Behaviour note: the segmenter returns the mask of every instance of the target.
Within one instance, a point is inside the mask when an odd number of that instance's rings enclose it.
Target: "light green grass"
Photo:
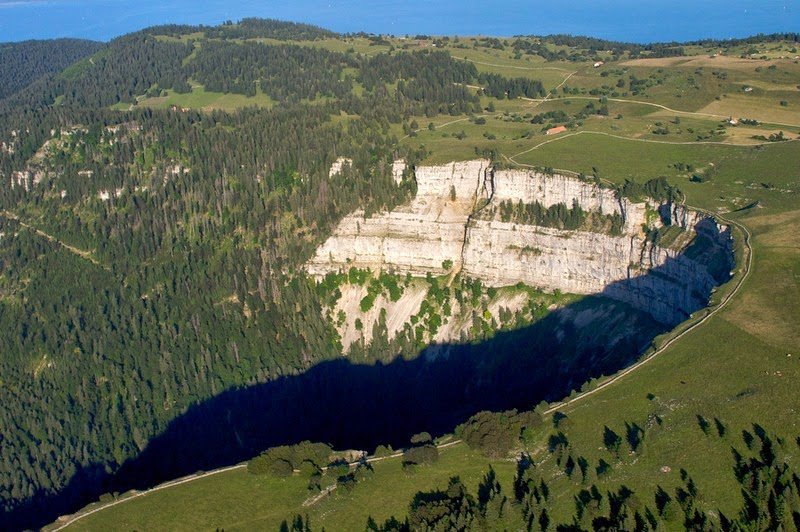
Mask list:
[[[689,202],[713,210],[730,210],[742,207],[754,201],[761,201],[763,205],[784,208],[796,206],[800,195],[800,176],[797,171],[800,164],[800,143],[793,142],[751,147],[694,144],[684,145],[653,144],[586,134],[567,138],[546,145],[516,158],[517,162],[540,166],[549,166],[591,174],[595,168],[600,176],[618,182],[628,179],[640,181],[664,175],[686,192]],[[673,165],[680,162],[692,164],[696,169],[710,169],[712,163],[717,172],[709,183],[690,183],[690,173],[678,170]]]
[[[310,507],[301,505],[310,496],[307,490],[307,480],[297,475],[284,479],[252,475],[241,469],[205,478],[140,497],[93,514],[71,525],[68,530],[109,530],[113,529],[164,530],[211,530],[215,529],[238,530],[277,530],[283,520],[290,520],[297,514],[309,516],[314,528],[335,531],[363,529],[370,514],[380,522],[395,514],[399,519],[406,515],[409,501],[417,491],[445,488],[450,477],[457,476],[474,492],[491,464],[506,489],[511,489],[515,465],[508,461],[492,462],[460,444],[441,450],[439,461],[432,465],[419,467],[413,473],[403,470],[400,457],[375,463],[373,476],[359,484],[350,492],[339,489]]]
[[[239,108],[252,106],[263,107],[271,107],[275,104],[268,96],[258,89],[256,96],[250,97],[238,94],[207,91],[200,85],[195,85],[189,93],[182,94],[169,90],[167,96],[146,98],[139,101],[137,105],[162,109],[172,107],[198,109],[207,111],[217,109],[229,111]],[[129,108],[128,104],[117,104],[114,108]]]

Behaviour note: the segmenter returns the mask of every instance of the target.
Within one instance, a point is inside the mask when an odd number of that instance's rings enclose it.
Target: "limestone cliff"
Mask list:
[[[521,282],[538,288],[578,294],[601,294],[626,303],[666,324],[676,324],[706,304],[712,289],[728,278],[733,261],[730,231],[709,217],[669,203],[659,204],[653,201],[634,203],[597,184],[573,177],[518,170],[493,170],[486,159],[415,168],[418,194],[410,203],[394,210],[367,217],[360,210],[344,218],[306,267],[314,276],[355,266],[418,276],[430,273],[438,275],[459,271],[490,286],[506,286]],[[505,201],[540,204],[545,207],[560,204],[577,205],[587,212],[621,215],[624,220],[622,234],[562,229],[502,221],[498,215],[476,216],[478,211]],[[669,233],[670,239],[657,237]]]

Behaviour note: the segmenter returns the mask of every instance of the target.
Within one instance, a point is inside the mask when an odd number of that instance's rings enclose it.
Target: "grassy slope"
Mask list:
[[[308,514],[315,526],[324,524],[327,530],[345,530],[363,527],[369,515],[382,520],[405,512],[408,500],[419,490],[446,486],[449,478],[458,475],[473,491],[488,469],[490,461],[460,444],[442,451],[436,465],[419,469],[411,474],[402,470],[400,458],[390,459],[374,464],[374,477],[358,485],[349,493],[338,490],[312,507],[303,507],[302,503],[307,499],[306,481],[298,476],[282,479],[250,475],[243,468],[171,488],[168,497],[161,496],[164,492],[153,493],[116,506],[110,511],[99,512],[75,523],[69,530],[150,529],[181,530],[213,529],[221,526],[228,530],[276,530],[282,521],[298,514]],[[512,482],[515,467],[512,461],[493,464],[499,477],[506,485]]]
[[[194,85],[191,92],[183,94],[168,90],[166,96],[144,98],[139,100],[137,105],[162,109],[174,106],[181,108],[201,109],[208,111],[217,109],[227,111],[231,111],[238,108],[254,106],[261,107],[271,107],[274,103],[268,96],[259,90],[256,96],[250,97],[238,94],[208,91],[201,85]],[[117,104],[112,108],[123,110],[127,110],[131,105],[124,103]]]
[[[616,181],[666,175],[686,192],[688,203],[712,210],[730,211],[758,201],[759,207],[730,215],[751,229],[755,260],[751,274],[731,304],[650,363],[598,393],[565,409],[571,419],[566,430],[575,456],[584,455],[594,467],[601,458],[613,463],[613,471],[602,479],[590,478],[604,488],[626,485],[648,496],[658,484],[668,488],[677,484],[679,468],[687,468],[698,483],[706,508],[729,512],[740,504],[738,488],[732,474],[731,446],[742,447],[740,432],[756,422],[786,437],[800,434],[799,400],[794,385],[800,375],[800,332],[795,321],[800,312],[800,250],[795,229],[800,222],[800,149],[796,143],[773,144],[761,148],[699,144],[670,145],[584,134],[549,143],[516,158],[517,162],[589,173],[595,166],[603,177]],[[415,491],[445,486],[449,475],[460,474],[472,488],[489,466],[489,461],[460,444],[443,452],[440,462],[408,477],[396,459],[375,464],[376,475],[349,494],[338,492],[308,509],[300,505],[306,497],[304,480],[295,478],[282,481],[250,476],[241,471],[222,474],[136,499],[77,522],[73,528],[97,530],[112,528],[274,528],[282,519],[308,512],[314,526],[343,530],[363,527],[368,513],[381,520],[391,514],[402,516]],[[664,60],[658,65],[639,61],[628,65],[639,77],[670,67],[662,85],[635,99],[660,103],[678,109],[737,115],[799,124],[792,107],[781,108],[774,99],[800,80],[800,72],[792,61],[779,62],[780,68],[755,71],[755,62],[726,62],[727,81],[710,76],[712,58],[704,57],[689,62]],[[548,139],[526,120],[513,122],[511,113],[537,113],[544,110],[578,108],[586,101],[562,96],[555,102],[494,101],[498,114],[508,111],[507,121],[490,116],[482,127],[462,117],[417,118],[423,132],[402,142],[425,145],[431,152],[429,163],[474,157],[474,147],[496,148],[510,157]],[[610,117],[622,114],[622,120],[591,118],[578,130],[605,132],[629,138],[692,142],[686,128],[713,130],[720,122],[718,118],[681,116],[680,126],[670,125],[671,134],[657,137],[649,132],[655,121],[669,122],[676,114],[639,104],[610,102]],[[625,422],[646,426],[649,415],[658,413],[664,424],[646,429],[643,452],[616,457],[602,448],[602,430],[607,425],[623,436]],[[570,493],[579,485],[559,472],[548,453],[537,453],[557,495],[556,519],[569,515],[573,509]],[[466,51],[473,59],[502,65],[503,73],[511,75],[510,65],[541,66],[533,61],[517,62],[506,52]],[[718,168],[710,183],[689,183],[690,174],[670,166],[677,162],[690,163],[699,169]],[[589,88],[608,83],[616,77],[601,78],[598,70],[586,68],[569,82]],[[696,416],[720,420],[728,427],[724,436],[702,434]],[[511,490],[512,462],[493,462],[507,494]],[[738,93],[726,95],[744,82],[757,87],[742,109]],[[730,128],[728,134],[715,140],[733,143],[749,142],[748,136]],[[698,66],[704,68],[697,90],[681,85]],[[467,138],[459,141],[447,133],[464,129]],[[547,86],[555,86],[563,74],[555,70]],[[498,138],[490,142],[482,132],[492,131]],[[433,133],[425,129],[430,120],[438,127]],[[533,128],[537,130],[530,139],[521,136]],[[570,63],[551,65],[570,69]]]

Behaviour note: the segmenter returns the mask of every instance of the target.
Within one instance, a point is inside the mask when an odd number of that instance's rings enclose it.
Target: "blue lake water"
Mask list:
[[[243,1],[153,0],[120,1],[112,0],[0,0],[0,42],[66,36],[104,40],[148,26],[167,23],[214,24],[249,16],[266,17],[313,23],[336,31],[405,34],[513,35],[566,33],[635,42],[686,40],[708,37],[723,38],[738,37],[760,33],[800,31],[800,0],[573,0],[566,2],[555,0],[505,0],[498,2],[487,0],[383,0],[371,2],[348,0]]]

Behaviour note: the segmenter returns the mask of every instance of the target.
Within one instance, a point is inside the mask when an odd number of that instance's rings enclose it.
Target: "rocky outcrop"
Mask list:
[[[633,204],[626,198],[618,198],[613,190],[602,187],[598,184],[559,174],[545,174],[535,171],[509,170],[498,170],[493,173],[494,194],[492,199],[498,202],[507,201],[529,203],[539,202],[546,207],[562,203],[570,207],[576,202],[582,209],[603,214],[620,214],[625,218],[627,232],[633,232],[645,222],[645,204]]]
[[[402,181],[405,171],[407,167],[406,159],[399,159],[392,162],[392,176],[395,184],[399,185]]]
[[[306,267],[315,276],[352,266],[416,275],[448,273],[450,266],[491,286],[511,285],[521,282],[539,288],[579,294],[603,294],[644,311],[662,323],[676,324],[706,304],[712,289],[729,276],[733,263],[730,232],[710,218],[674,204],[634,203],[597,184],[572,177],[517,170],[492,170],[484,159],[416,169],[417,195],[407,206],[368,217],[358,211],[344,218]],[[476,210],[505,201],[529,203],[579,205],[584,211],[622,215],[625,224],[622,236],[588,231],[573,231],[474,217]],[[666,223],[677,228],[671,230],[681,235],[665,247],[653,243],[652,234]]]
[[[374,270],[387,269],[405,274],[424,275],[429,272],[437,275],[446,273],[442,263],[448,260],[458,262],[464,242],[466,221],[475,207],[476,196],[487,197],[486,180],[488,161],[480,160],[434,167],[420,167],[416,172],[418,187],[417,194],[411,202],[392,211],[365,217],[364,211],[357,211],[345,217],[336,228],[334,235],[319,248],[306,269],[312,274],[323,275],[330,271],[350,266],[368,267]]]
[[[352,166],[352,160],[348,158],[344,157],[338,157],[332,164],[329,170],[329,178],[337,174],[341,173],[345,166]]]

